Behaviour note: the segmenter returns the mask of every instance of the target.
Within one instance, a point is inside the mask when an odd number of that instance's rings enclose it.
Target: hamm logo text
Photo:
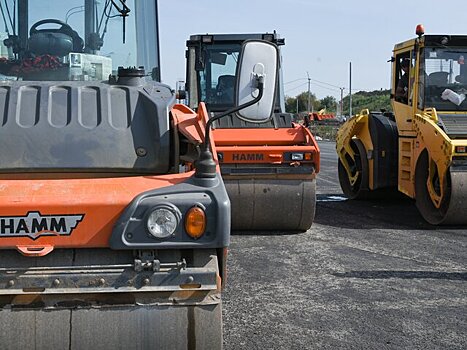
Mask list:
[[[40,212],[30,212],[25,216],[12,216],[10,217],[0,216],[0,238],[7,237],[29,237],[34,240],[41,236],[69,236],[82,220],[85,214],[59,215],[41,215]]]
[[[263,161],[264,159],[264,155],[262,154],[249,154],[235,153],[233,154],[232,155],[232,160],[235,161]]]

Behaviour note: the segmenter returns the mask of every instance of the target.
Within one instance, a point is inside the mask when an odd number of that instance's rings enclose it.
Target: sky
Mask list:
[[[286,39],[282,49],[285,95],[294,97],[307,89],[307,75],[311,80],[311,91],[320,99],[329,95],[340,98],[340,87],[345,87],[344,95],[349,94],[349,62],[352,62],[352,93],[362,90],[369,91],[390,88],[390,59],[394,44],[415,37],[416,24],[422,23],[427,34],[467,34],[467,2],[461,1],[444,2],[431,0],[393,0],[389,1],[371,0],[219,0],[159,0],[159,21],[162,79],[164,83],[174,87],[177,81],[185,79],[185,42],[191,34],[220,33],[276,32]]]

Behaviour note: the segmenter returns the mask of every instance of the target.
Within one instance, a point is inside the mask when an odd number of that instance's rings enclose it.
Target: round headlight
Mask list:
[[[176,214],[172,211],[166,208],[157,208],[152,211],[147,220],[147,227],[150,234],[157,238],[165,238],[171,236],[175,231],[178,225],[179,221]]]

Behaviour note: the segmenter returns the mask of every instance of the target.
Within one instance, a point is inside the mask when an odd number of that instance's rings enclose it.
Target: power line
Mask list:
[[[340,88],[332,88],[318,84],[315,81],[313,84],[321,88],[326,89],[332,91],[340,91]]]
[[[295,90],[308,84],[308,82],[306,82],[299,85],[289,89],[285,90],[285,93],[289,93],[291,91]],[[337,89],[331,88],[314,83],[311,83],[314,85],[320,88],[332,91],[340,91],[340,89]]]
[[[340,91],[340,89],[337,89],[331,88],[314,83],[311,83],[314,85],[320,88],[332,91]],[[307,82],[306,82],[292,88],[286,90],[285,92],[287,93],[291,91],[295,90],[308,84]]]
[[[286,93],[297,89],[308,84],[306,81],[305,83],[303,83],[299,85],[292,88],[288,89],[285,91]]]
[[[308,77],[306,78],[300,78],[290,81],[284,83],[284,85],[286,85],[297,81],[304,80],[311,80],[313,82],[323,84],[339,89],[342,87],[329,83],[314,79]]]
[[[285,82],[284,85],[285,85],[298,81],[303,80],[307,80],[307,78],[300,78],[287,82]]]
[[[319,88],[324,89],[335,92],[341,92],[342,89],[344,91],[347,90],[349,89],[344,87],[338,88],[333,88],[316,83],[316,80],[311,79],[313,85]],[[289,93],[308,84],[308,82],[305,82],[298,85],[285,90],[285,93]],[[361,91],[367,91],[369,92],[379,90],[381,89],[365,89],[353,88],[352,86],[352,92],[355,93]],[[298,79],[288,82],[289,83],[291,83],[296,82],[300,80],[307,80],[307,78],[300,78],[302,79]],[[287,84],[287,83],[284,83],[284,85]],[[332,85],[330,86],[334,86],[336,85]],[[302,91],[305,92],[307,91]]]
[[[314,79],[312,79],[312,81],[323,84],[339,89],[342,87],[340,86],[339,86],[325,82]]]
[[[335,91],[340,91],[341,88],[344,88],[344,90],[348,90],[348,88],[347,88],[333,84],[311,78],[310,79],[314,85],[324,88],[327,88],[323,86],[319,84],[322,84],[327,85],[335,89],[332,89],[328,88],[327,89]],[[378,90],[373,88],[369,89],[362,89],[354,87],[352,87],[352,91],[373,91]],[[304,80],[308,80],[308,78],[299,78],[294,80],[290,81],[284,83],[284,85],[290,84],[295,82]],[[305,84],[300,85],[301,86]]]

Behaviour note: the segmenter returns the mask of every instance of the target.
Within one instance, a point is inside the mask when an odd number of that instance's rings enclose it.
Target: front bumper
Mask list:
[[[150,264],[132,256],[132,251],[114,251],[107,249],[86,249],[77,251],[70,255],[71,250],[57,250],[43,258],[22,257],[14,251],[3,251],[0,260],[1,266],[9,266],[0,268],[0,297],[2,305],[36,305],[39,299],[41,307],[55,307],[65,301],[68,307],[77,301],[77,306],[102,304],[105,298],[104,304],[133,304],[143,300],[153,304],[188,304],[192,305],[205,304],[215,304],[220,302],[219,266],[215,250],[183,251],[165,251]],[[28,294],[35,298],[25,298]],[[38,262],[43,264],[36,267]]]

